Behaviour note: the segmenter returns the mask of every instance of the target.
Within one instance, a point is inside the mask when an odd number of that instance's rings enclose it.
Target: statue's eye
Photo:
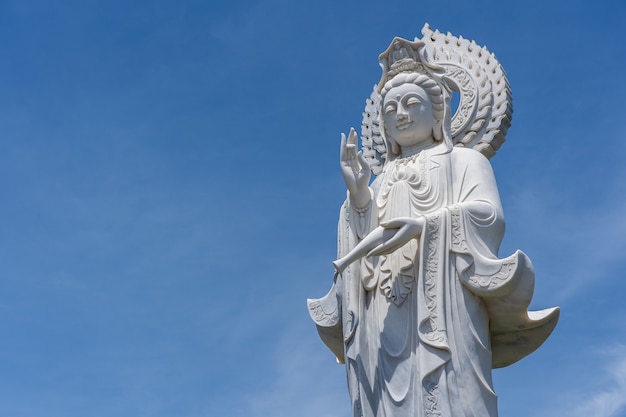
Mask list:
[[[406,104],[408,107],[412,107],[417,105],[421,103],[420,99],[416,97],[411,97],[407,99]]]
[[[392,104],[390,104],[386,106],[384,110],[385,114],[391,114],[395,113],[396,109],[396,106]]]

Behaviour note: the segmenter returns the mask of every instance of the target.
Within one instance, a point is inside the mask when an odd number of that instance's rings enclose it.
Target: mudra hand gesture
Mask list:
[[[340,160],[341,170],[347,187],[350,194],[351,203],[357,208],[363,208],[370,202],[370,195],[368,186],[370,178],[370,168],[361,152],[357,152],[357,133],[351,127],[347,140],[345,134],[341,133]]]

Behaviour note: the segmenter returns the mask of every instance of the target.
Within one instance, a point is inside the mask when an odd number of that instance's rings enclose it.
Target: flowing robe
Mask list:
[[[338,255],[343,257],[370,231],[383,222],[394,218],[424,216],[426,221],[421,235],[389,255],[363,258],[349,266],[335,281],[330,293],[322,299],[309,301],[309,309],[323,340],[347,368],[348,384],[354,417],[497,417],[496,396],[492,387],[491,368],[509,365],[536,349],[550,333],[558,318],[558,308],[528,314],[527,309],[532,293],[534,277],[530,260],[520,251],[502,260],[496,256],[504,231],[504,221],[497,188],[490,164],[480,153],[469,149],[436,146],[411,157],[390,161],[371,187],[372,201],[366,209],[351,208],[348,199],[341,209],[338,237]]]

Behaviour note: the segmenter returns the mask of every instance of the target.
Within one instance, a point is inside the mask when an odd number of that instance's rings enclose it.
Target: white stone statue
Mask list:
[[[384,74],[367,102],[362,131],[362,152],[356,152],[357,135],[353,128],[341,141],[340,161],[349,196],[341,208],[338,231],[338,259],[333,264],[337,272],[330,292],[322,299],[308,300],[309,310],[321,337],[340,363],[345,363],[354,417],[497,417],[496,397],[492,386],[491,369],[512,364],[538,348],[549,335],[558,321],[559,308],[527,312],[534,286],[534,273],[529,258],[521,251],[500,260],[497,253],[504,231],[504,219],[494,176],[488,160],[502,144],[512,113],[510,90],[504,72],[493,54],[472,42],[433,30],[426,25],[422,31],[423,37],[412,42],[397,37],[379,58]],[[456,113],[451,115],[450,92],[457,91],[461,99]],[[377,178],[369,185],[370,170]]]

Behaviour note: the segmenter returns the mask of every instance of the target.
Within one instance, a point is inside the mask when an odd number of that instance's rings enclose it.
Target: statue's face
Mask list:
[[[428,142],[433,140],[433,128],[436,122],[433,115],[432,103],[428,95],[424,89],[412,83],[406,83],[389,90],[386,94],[384,99],[382,108],[385,128],[388,136],[401,147],[413,146]]]

